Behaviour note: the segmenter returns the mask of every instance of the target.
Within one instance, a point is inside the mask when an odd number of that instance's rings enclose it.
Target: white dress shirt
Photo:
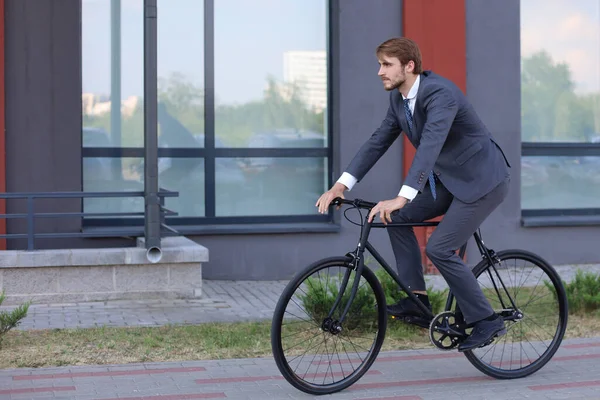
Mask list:
[[[413,85],[409,91],[407,97],[405,97],[402,94],[403,100],[408,99],[409,101],[409,106],[411,113],[414,113],[415,104],[419,86],[420,82],[420,75],[418,75]],[[338,182],[346,186],[350,191],[355,184],[356,184],[357,180],[354,176],[346,172],[345,171],[337,181]],[[398,196],[402,196],[411,201],[415,198],[418,193],[418,190],[406,185],[403,185],[400,190]]]

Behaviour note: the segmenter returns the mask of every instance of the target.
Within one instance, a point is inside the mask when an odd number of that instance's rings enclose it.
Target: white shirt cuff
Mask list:
[[[337,182],[342,184],[346,186],[350,191],[357,182],[357,179],[353,176],[350,174],[346,172],[344,172],[341,176],[337,181]]]
[[[403,197],[411,201],[415,198],[419,191],[407,185],[403,185],[398,195]]]

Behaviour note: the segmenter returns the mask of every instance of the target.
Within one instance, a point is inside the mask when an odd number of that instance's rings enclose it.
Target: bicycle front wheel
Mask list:
[[[552,357],[558,349],[565,333],[568,316],[568,306],[565,290],[560,277],[552,266],[535,254],[520,250],[508,250],[497,253],[497,262],[491,267],[486,259],[480,263],[472,270],[495,312],[504,317],[507,334],[488,346],[465,352],[465,356],[477,369],[490,376],[501,379],[521,378],[530,375],[544,366]]]
[[[338,257],[323,260],[311,265],[289,282],[282,294],[274,312],[271,330],[271,342],[274,358],[281,373],[289,383],[298,389],[307,393],[320,395],[333,393],[347,388],[363,376],[373,363],[384,341],[387,319],[384,293],[374,273],[365,266],[359,279],[358,290],[344,320],[340,322],[341,316],[349,300],[356,274],[347,257]],[[347,283],[343,291],[339,288],[346,279]],[[341,299],[335,304],[341,291]]]

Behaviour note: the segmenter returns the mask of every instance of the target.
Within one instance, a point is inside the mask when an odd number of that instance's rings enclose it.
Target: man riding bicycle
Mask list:
[[[379,73],[385,89],[390,92],[390,104],[383,122],[359,150],[337,182],[317,200],[316,205],[321,213],[325,213],[333,199],[340,196],[360,181],[403,131],[417,150],[406,178],[396,198],[379,202],[369,213],[369,222],[378,214],[384,224],[395,222],[420,222],[445,215],[427,243],[426,253],[445,279],[456,298],[465,320],[473,329],[469,337],[459,345],[458,350],[465,351],[480,347],[506,332],[503,319],[496,315],[481,289],[475,277],[456,252],[473,234],[487,217],[506,197],[510,183],[509,164],[504,154],[459,88],[452,82],[430,71],[422,71],[421,53],[416,43],[406,38],[392,38],[378,46],[376,52],[380,66]],[[411,227],[389,227],[388,230],[400,278],[427,307],[431,308],[426,289],[418,243]],[[406,298],[388,307],[388,313],[399,318],[410,316],[426,318],[413,301]]]

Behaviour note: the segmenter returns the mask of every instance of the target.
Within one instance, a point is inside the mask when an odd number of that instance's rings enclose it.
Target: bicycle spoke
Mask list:
[[[284,336],[282,336],[282,340],[285,339],[286,339],[300,335],[304,333],[305,332],[298,332],[296,333]]]
[[[346,355],[348,362],[351,366],[352,369],[354,369],[354,364],[353,366],[352,360],[349,355],[347,351],[343,341],[340,341]]]
[[[334,349],[336,349],[336,353],[339,365],[340,365],[340,369],[342,373],[343,378],[345,379],[346,377],[343,366],[341,360],[337,351],[337,347],[336,342],[334,337]]]
[[[302,342],[296,344],[285,349],[284,351],[286,351],[293,348],[297,347],[297,346],[313,339],[316,337],[321,335],[321,332],[318,332],[317,334],[310,338],[305,340]],[[307,351],[303,354],[305,354],[311,349],[307,349]],[[294,360],[295,358],[291,360],[290,361],[290,362]],[[296,358],[299,357],[298,355]]]
[[[532,330],[533,334],[538,337],[539,340],[543,342],[545,345],[545,340],[541,338],[535,330]],[[532,320],[530,321],[532,322],[542,330],[545,331],[545,330],[543,327]],[[522,322],[526,324],[528,324],[528,321],[531,319],[524,318]]]
[[[496,265],[496,271],[491,278],[488,273],[489,265],[482,262],[474,269],[480,286],[496,313],[504,313],[506,333],[504,337],[490,344],[488,348],[475,349],[465,355],[480,370],[491,376],[504,378],[526,376],[543,366],[556,351],[566,327],[566,321],[563,317],[563,306],[566,301],[564,294],[557,289],[561,288],[560,278],[553,269],[529,254],[518,252],[508,255],[498,254],[501,263]],[[502,309],[502,303],[499,298],[500,294],[508,302],[507,309]],[[517,310],[523,315],[517,319]],[[511,298],[516,310],[512,310]],[[559,341],[555,340],[558,335]]]
[[[306,370],[303,376],[303,380],[305,376],[306,378],[306,374],[308,374],[308,369],[309,371],[310,367],[314,361],[318,353],[318,349],[321,347],[322,343],[320,343],[318,348],[317,349],[317,350],[314,355],[312,360],[311,361],[308,365]],[[302,364],[300,363],[299,363],[297,368]],[[317,367],[317,373],[318,371],[318,365]],[[294,369],[294,373],[296,372]]]
[[[366,351],[370,350],[366,348],[359,345],[356,345],[353,341],[348,338],[348,339],[343,338],[339,340],[345,340],[351,344],[352,344],[352,346],[356,349],[357,346],[361,348]]]
[[[299,323],[303,322],[308,323],[317,327],[319,327],[319,325],[313,320],[307,320],[296,315],[291,312],[287,311],[285,313],[293,316],[299,319],[301,321],[296,321]],[[291,324],[292,322],[288,323]],[[309,316],[310,318],[310,315]]]

